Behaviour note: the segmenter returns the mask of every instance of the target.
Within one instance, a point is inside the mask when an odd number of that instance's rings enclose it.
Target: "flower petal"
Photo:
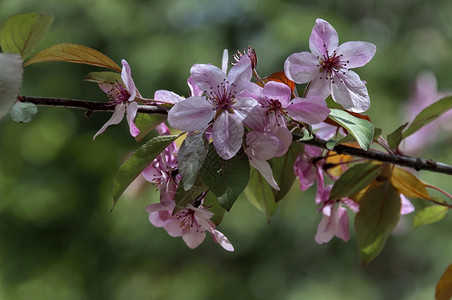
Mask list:
[[[238,152],[241,147],[242,143],[244,129],[242,124],[240,120],[236,115],[227,112],[223,112],[214,122],[213,127],[212,137],[214,146],[217,151],[218,155],[225,160],[232,158]]]
[[[136,91],[136,87],[134,82],[131,76],[131,70],[129,65],[126,60],[122,59],[122,64],[123,66],[121,74],[121,78],[130,94],[129,101],[133,101],[137,95]]]
[[[331,56],[332,52],[337,48],[338,44],[338,35],[335,29],[326,21],[322,19],[317,19],[310,36],[309,43],[309,47],[313,55],[322,58],[323,56],[327,57]]]
[[[133,137],[136,137],[140,132],[140,131],[134,123],[134,120],[136,116],[138,108],[138,106],[137,102],[130,102],[127,106],[126,112],[127,110],[126,118],[129,125],[129,129],[130,133]]]
[[[301,155],[300,154],[294,163],[294,171],[295,175],[299,178],[301,191],[305,191],[311,186],[312,186],[315,180],[316,176],[316,169],[317,169],[305,156]]]
[[[183,239],[189,248],[193,249],[199,246],[204,240],[206,235],[204,231],[189,230],[188,232],[184,232],[182,236]]]
[[[292,92],[290,88],[286,85],[282,83],[271,81],[267,83],[266,83],[263,89],[263,93],[267,100],[278,100],[281,104],[283,108],[287,107],[290,101]]]
[[[416,210],[414,206],[410,201],[410,200],[406,198],[403,194],[400,194],[401,202],[402,203],[401,210],[401,215],[405,215],[410,213]]]
[[[336,234],[338,227],[338,223],[337,216],[334,211],[332,211],[329,216],[323,214],[322,218],[318,226],[315,238],[316,243],[321,244],[329,242],[334,236]]]
[[[251,98],[239,98],[236,103],[232,105],[232,107],[235,113],[241,122],[242,121],[243,121],[253,108],[258,105],[257,101]]]
[[[197,86],[204,92],[208,92],[211,88],[215,88],[220,85],[225,81],[226,77],[225,73],[217,67],[213,65],[209,64],[196,64],[192,66],[190,72],[193,79],[193,83]]]
[[[185,99],[173,92],[166,90],[157,90],[154,94],[154,100],[160,100],[165,102],[175,104]]]
[[[223,52],[222,63],[222,71],[225,73],[223,74],[227,74],[228,62],[228,50],[226,49],[225,48]]]
[[[301,84],[306,83],[310,81],[319,74],[320,67],[319,66],[319,61],[316,56],[309,52],[302,52],[298,53],[295,53],[289,56],[286,60],[284,64],[284,68],[285,74],[289,79],[297,83]]]
[[[348,241],[350,239],[349,222],[346,209],[339,205],[339,206],[335,214],[337,214],[338,224],[337,231],[335,235],[344,241]]]
[[[358,113],[366,111],[370,106],[370,100],[366,86],[364,84],[356,73],[352,71],[349,71],[344,74],[337,74],[333,81],[332,86],[332,93],[331,93],[333,100],[342,105],[346,109]]]
[[[356,41],[351,41],[342,44],[336,50],[339,55],[343,55],[341,59],[348,62],[345,67],[349,69],[363,66],[369,62],[373,57],[376,51],[376,46],[372,43]]]
[[[227,76],[227,80],[228,80],[233,92],[237,93],[237,94],[244,90],[249,84],[252,76],[251,61],[247,55],[243,55],[240,59],[230,70]]]
[[[280,141],[275,135],[270,132],[263,132],[254,130],[247,134],[246,139],[246,143],[248,147],[248,151],[255,157],[260,160],[268,160],[274,157],[278,154],[279,146]]]
[[[215,116],[215,112],[212,105],[203,97],[190,97],[185,100],[179,102],[174,105],[171,109],[168,114],[168,121],[171,126],[177,129],[185,131],[191,131],[200,130],[204,128],[213,118]]]
[[[230,242],[225,235],[217,230],[214,230],[211,232],[213,236],[215,241],[226,250],[232,252],[234,251],[234,247],[233,246]]]
[[[256,105],[247,115],[243,120],[243,124],[248,127],[252,129],[261,131],[265,131],[269,124],[269,118],[267,112],[267,110],[263,108],[259,105]]]
[[[93,138],[93,140],[100,134],[104,132],[108,126],[113,125],[120,123],[124,116],[125,110],[125,104],[123,103],[116,105],[115,110],[113,113],[112,117],[103,125],[101,129],[97,132]]]
[[[330,112],[326,104],[325,100],[317,96],[310,96],[306,98],[294,98],[292,101],[290,106],[286,109],[289,116],[297,121],[302,122],[309,124],[316,124],[324,121],[328,116]]]
[[[314,78],[313,78],[309,86],[308,91],[306,95],[309,96],[316,96],[325,99],[330,95],[331,91],[331,79],[327,78],[321,74],[319,74]]]
[[[273,173],[270,165],[267,161],[263,160],[260,160],[256,158],[250,157],[249,162],[252,167],[259,171],[259,172],[265,179],[269,184],[270,186],[276,190],[280,190],[280,189],[273,176]]]

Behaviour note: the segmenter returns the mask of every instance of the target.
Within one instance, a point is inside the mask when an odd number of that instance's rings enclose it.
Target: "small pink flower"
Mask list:
[[[95,135],[93,138],[94,139],[100,134],[104,132],[108,126],[117,124],[121,122],[126,112],[127,114],[127,121],[129,125],[130,134],[134,137],[138,135],[140,131],[134,123],[138,108],[138,104],[134,101],[136,97],[141,97],[135,86],[135,84],[131,76],[131,70],[129,64],[123,58],[122,63],[123,66],[121,74],[121,78],[124,84],[117,82],[114,84],[99,84],[100,88],[107,93],[110,99],[111,99],[110,104],[116,106],[112,116]]]
[[[371,60],[375,53],[376,47],[372,43],[354,41],[344,43],[338,47],[338,35],[335,29],[327,22],[321,19],[317,19],[309,40],[309,45],[311,52],[302,52],[293,54],[286,59],[284,67],[286,76],[291,80],[299,84],[311,82],[309,87],[308,96],[313,95],[318,96],[324,99],[331,94],[333,100],[340,104],[346,109],[355,112],[364,112],[370,107],[370,101],[367,89],[357,74],[349,69],[363,66]]]
[[[149,212],[149,219],[152,224],[157,227],[163,227],[171,237],[179,237],[181,236],[189,248],[193,249],[199,246],[205,239],[205,230],[211,233],[215,241],[227,251],[234,251],[234,248],[227,238],[220,232],[216,228],[214,223],[210,219],[214,214],[201,205],[198,207],[188,204],[186,208],[181,210],[172,216],[172,212],[175,206],[175,201],[167,201],[159,203],[153,204],[146,206],[146,211]]]
[[[209,64],[195,64],[191,69],[191,76],[188,82],[195,96],[190,97],[175,104],[168,114],[168,121],[171,126],[177,129],[185,131],[195,131],[204,129],[213,119],[213,126],[212,135],[213,143],[220,157],[226,160],[230,159],[238,152],[241,147],[243,138],[244,130],[242,122],[246,115],[257,103],[254,99],[241,97],[240,94],[250,82],[252,74],[251,67],[251,62],[248,56],[243,56],[232,68],[226,75],[227,61],[227,51],[225,51],[223,58],[223,69]]]

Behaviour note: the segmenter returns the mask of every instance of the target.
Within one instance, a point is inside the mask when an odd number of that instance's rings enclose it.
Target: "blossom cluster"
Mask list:
[[[196,64],[191,67],[187,82],[191,92],[187,99],[170,91],[158,90],[151,101],[158,104],[170,105],[167,122],[172,128],[189,133],[202,132],[207,140],[212,143],[219,157],[226,161],[241,153],[247,154],[250,166],[257,170],[273,189],[280,190],[268,160],[286,155],[292,141],[292,131],[305,129],[326,140],[344,133],[342,128],[324,123],[330,113],[326,100],[329,96],[345,110],[355,113],[362,113],[370,107],[370,100],[365,83],[352,69],[363,66],[369,62],[375,54],[376,48],[372,43],[352,41],[339,45],[338,33],[326,20],[317,19],[309,40],[310,52],[305,51],[289,55],[284,64],[284,80],[275,80],[270,77],[262,79],[257,72],[257,56],[252,48],[234,55],[232,66],[228,71],[229,64],[228,51],[224,50],[221,68],[210,64]],[[177,158],[178,148],[173,142],[143,172],[144,178],[156,185],[160,192],[160,201],[147,207],[150,222],[155,226],[162,227],[172,236],[181,236],[190,249],[197,247],[204,239],[206,230],[211,233],[215,241],[228,251],[233,251],[233,246],[225,236],[217,230],[215,224],[210,220],[213,214],[204,203],[205,193],[200,193],[198,198],[184,207],[176,207],[175,196],[181,183]],[[335,235],[345,241],[350,238],[346,206],[356,213],[360,206],[351,199],[330,199],[332,184],[346,169],[346,164],[338,163],[340,171],[327,168],[329,154],[317,147],[305,146],[305,150],[294,162],[293,169],[303,191],[317,182],[316,203],[322,216],[315,239],[318,244],[329,242]],[[123,60],[121,81],[109,86],[101,85],[102,89],[107,92],[115,109],[113,116],[96,135],[104,131],[107,126],[118,123],[126,112],[131,135],[137,136],[139,132],[133,121],[137,111],[137,102],[151,100],[143,98],[136,88],[132,79],[129,65]],[[169,134],[169,128],[163,123],[156,128],[160,136]],[[295,84],[307,84],[303,97],[298,96]],[[402,213],[408,212],[413,209],[408,203]]]

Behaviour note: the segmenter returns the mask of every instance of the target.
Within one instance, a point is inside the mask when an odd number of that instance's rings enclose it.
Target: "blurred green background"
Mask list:
[[[231,254],[217,246],[209,236],[199,248],[190,251],[180,239],[170,238],[163,229],[155,228],[148,222],[145,206],[159,199],[151,186],[130,189],[110,214],[112,181],[119,164],[139,145],[130,137],[126,123],[111,127],[93,142],[92,137],[109,117],[108,113],[95,113],[88,120],[80,110],[39,107],[39,113],[30,124],[17,124],[6,118],[0,122],[0,299],[360,299],[433,299],[436,282],[452,260],[451,216],[436,224],[415,230],[411,229],[412,216],[403,217],[400,226],[388,241],[381,255],[367,267],[361,266],[354,237],[347,243],[337,239],[319,247],[313,240],[320,216],[315,210],[313,190],[300,194],[297,183],[270,223],[244,198],[240,198],[219,228],[230,240],[237,250]],[[356,72],[367,82],[372,104],[368,112],[375,124],[387,134],[404,122],[401,105],[409,96],[411,86],[418,72],[428,69],[437,74],[439,89],[452,89],[452,25],[452,2],[448,0],[431,1],[357,0],[326,1],[242,0],[168,0],[146,1],[93,0],[67,1],[1,0],[0,5],[0,24],[13,14],[29,12],[43,12],[53,14],[56,20],[38,50],[59,42],[79,43],[104,52],[117,62],[124,58],[130,63],[137,87],[144,96],[151,97],[156,89],[169,89],[186,96],[189,91],[186,83],[191,65],[195,63],[221,64],[222,50],[227,47],[231,52],[251,45],[257,49],[261,77],[282,69],[285,60],[291,53],[308,50],[308,39],[316,18],[320,17],[330,22],[339,33],[340,43],[351,40],[369,41],[377,45],[377,53],[370,63]],[[45,63],[25,68],[23,95],[73,98],[106,101],[106,97],[95,84],[81,81],[86,73],[101,70],[93,67],[64,63]],[[452,164],[451,137],[440,136],[438,145],[426,145],[423,156]],[[451,178],[443,175],[421,173],[422,178],[450,191]],[[414,201],[418,209],[424,204]]]

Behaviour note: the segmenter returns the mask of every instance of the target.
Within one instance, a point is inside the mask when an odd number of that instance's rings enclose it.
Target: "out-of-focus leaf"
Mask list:
[[[333,199],[340,199],[349,196],[358,192],[370,184],[373,180],[377,178],[381,171],[382,165],[378,165],[370,163],[362,163],[352,167],[343,173],[336,182],[335,182],[331,191],[330,198]]]
[[[429,206],[417,212],[415,216],[414,217],[413,228],[417,228],[421,226],[437,222],[443,219],[447,213],[449,209],[448,207],[439,205],[432,205],[434,206]]]
[[[192,188],[187,191],[185,191],[182,185],[179,185],[175,196],[175,200],[176,204],[172,214],[174,214],[180,210],[185,208],[189,204],[193,204],[193,203],[201,200],[207,190],[206,186],[200,177],[197,177],[196,182],[192,186]]]
[[[424,109],[417,115],[413,121],[403,133],[402,136],[403,139],[413,134],[432,121],[436,119],[441,115],[452,108],[452,96],[448,96],[441,99],[432,104]]]
[[[401,201],[398,191],[388,182],[387,183],[368,191],[361,199],[359,211],[356,215],[354,224],[357,242],[362,262],[365,266],[369,263],[381,252],[388,237],[398,223],[400,217]]]
[[[77,63],[90,65],[112,69],[121,73],[121,68],[117,64],[104,54],[94,49],[85,46],[67,43],[63,43],[61,44],[53,45],[39,52],[25,63],[24,66],[27,66],[36,63],[59,61]]]
[[[387,136],[387,141],[389,145],[392,149],[397,149],[399,145],[403,138],[402,137],[402,132],[408,125],[408,123],[405,123],[399,127]]]
[[[251,204],[261,211],[266,215],[268,222],[270,222],[271,218],[277,210],[278,204],[275,200],[272,188],[262,176],[256,169],[252,168],[250,178],[248,185],[245,190],[246,195]]]
[[[394,186],[399,192],[403,194],[407,197],[419,198],[424,199],[430,199],[430,195],[428,193],[423,182],[421,181],[415,176],[409,172],[395,166],[392,173],[391,181]]]
[[[17,100],[20,88],[22,84],[22,77],[23,73],[22,60],[19,54],[11,53],[0,53],[0,120],[7,114],[13,105]]]
[[[325,160],[325,162],[324,166],[328,166],[328,171],[331,175],[336,176],[340,176],[345,172],[346,168],[344,168],[344,167],[348,161],[350,161],[354,159],[352,156],[343,154],[337,154],[337,153],[333,151],[329,151]]]
[[[140,132],[135,138],[136,142],[141,142],[148,133],[153,130],[156,126],[165,121],[166,121],[167,117],[166,115],[156,114],[152,114],[138,113],[135,119],[135,125],[139,128]]]
[[[211,192],[208,192],[205,196],[203,206],[209,210],[210,211],[214,213],[214,216],[210,219],[214,224],[218,226],[221,222],[226,211],[221,205],[218,200],[216,196]]]
[[[192,187],[196,180],[199,171],[205,160],[209,147],[209,143],[205,137],[204,131],[200,131],[195,133],[187,135],[179,150],[178,155],[178,169],[182,179],[182,183],[184,190],[188,190]]]
[[[228,211],[230,210],[237,198],[247,186],[250,174],[250,168],[248,158],[244,153],[239,152],[236,156],[229,160],[223,160],[217,153],[212,143],[209,146],[209,150],[203,165],[200,171],[200,175],[207,186],[217,197],[221,205]]]
[[[5,23],[0,32],[0,42],[3,52],[19,53],[24,60],[34,51],[38,44],[50,27],[53,21],[53,16],[48,14],[28,13],[26,14],[16,15],[8,19]]]
[[[378,140],[382,133],[382,129],[380,128],[375,128],[374,131],[373,141],[378,141]]]
[[[336,109],[331,109],[330,113],[329,118],[336,122],[346,129],[349,133],[353,135],[359,144],[362,149],[368,150],[370,146],[373,139],[374,127],[372,123],[364,119],[358,118],[347,112],[342,110]]]
[[[26,123],[31,121],[33,117],[37,112],[37,107],[36,105],[32,103],[16,101],[16,102],[13,106],[10,112],[11,117],[15,122],[22,123]]]
[[[435,300],[448,300],[452,299],[452,263],[446,270],[441,277],[436,286]]]
[[[292,186],[296,178],[293,168],[294,162],[298,156],[298,155],[302,153],[304,149],[303,145],[296,143],[292,143],[285,155],[271,159],[269,162],[272,168],[274,178],[281,190],[273,190],[274,198],[275,201],[278,202],[282,200],[288,192]]]
[[[258,85],[262,87],[268,82],[271,81],[279,82],[284,84],[288,86],[291,90],[293,92],[295,88],[295,82],[294,82],[287,78],[284,72],[282,71],[277,71],[279,72],[274,72],[274,73],[267,77],[262,79],[262,80],[257,82]]]
[[[121,74],[120,74],[116,72],[105,71],[101,72],[91,72],[86,75],[85,75],[84,79],[85,81],[94,82],[100,84],[106,83],[107,84],[114,84],[118,82],[122,83]]]
[[[115,206],[119,198],[125,190],[142,171],[165,149],[169,144],[175,140],[178,136],[174,135],[167,135],[165,136],[158,136],[150,140],[135,151],[120,167],[114,179],[113,186],[113,199],[114,203],[113,207]]]

